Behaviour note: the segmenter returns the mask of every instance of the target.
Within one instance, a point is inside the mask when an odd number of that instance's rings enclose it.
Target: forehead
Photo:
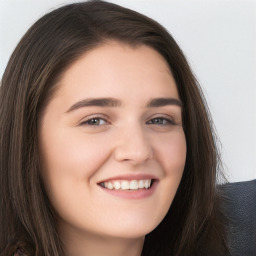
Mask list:
[[[98,96],[105,97],[114,96],[121,93],[127,96],[132,92],[155,93],[162,94],[164,97],[166,93],[170,93],[175,97],[179,98],[178,95],[175,82],[169,67],[165,59],[155,50],[149,46],[143,45],[132,47],[126,44],[117,42],[108,42],[89,51],[84,54],[67,69],[62,76],[59,85],[59,94],[67,93],[70,97],[78,91],[82,94],[87,94],[86,97],[94,97]]]

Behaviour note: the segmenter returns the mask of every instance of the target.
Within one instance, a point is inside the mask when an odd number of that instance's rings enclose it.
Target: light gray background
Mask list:
[[[174,0],[170,1],[158,0],[113,0],[110,1],[125,6],[143,13],[157,20],[169,30],[183,50],[203,89],[206,97],[222,144],[221,149],[224,162],[224,169],[230,181],[242,181],[256,178],[256,45],[256,2],[247,0],[203,0],[199,1],[191,0]],[[0,77],[2,75],[11,53],[21,37],[29,27],[42,15],[55,8],[75,1],[55,0],[40,1],[36,0],[0,0]]]

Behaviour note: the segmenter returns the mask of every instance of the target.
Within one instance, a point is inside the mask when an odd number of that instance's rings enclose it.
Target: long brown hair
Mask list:
[[[161,54],[168,63],[176,82],[180,98],[183,104],[183,121],[187,147],[187,157],[183,177],[173,202],[165,218],[156,229],[146,236],[142,255],[152,256],[181,255],[227,255],[226,237],[220,205],[220,201],[216,188],[216,181],[219,159],[213,128],[208,109],[201,90],[181,50],[171,35],[159,24],[153,20],[141,14],[114,4],[96,0],[68,5],[55,10],[38,20],[28,31],[21,40],[11,57],[2,79],[0,90],[0,225],[0,256],[12,255],[18,247],[23,249],[30,255],[41,256],[39,255],[53,256],[64,255],[61,242],[55,224],[54,211],[47,198],[40,174],[40,165],[38,147],[38,124],[41,112],[53,94],[58,80],[66,69],[85,52],[100,45],[109,40],[116,40],[133,46],[142,45],[150,46]]]

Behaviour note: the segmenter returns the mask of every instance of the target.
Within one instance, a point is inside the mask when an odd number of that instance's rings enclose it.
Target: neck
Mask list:
[[[64,245],[65,256],[92,256],[90,255],[97,256],[140,256],[143,248],[144,237],[136,238],[121,238],[105,237],[97,235],[91,236],[93,235],[87,236],[86,234],[80,235],[77,234],[67,235],[62,236],[62,240]]]

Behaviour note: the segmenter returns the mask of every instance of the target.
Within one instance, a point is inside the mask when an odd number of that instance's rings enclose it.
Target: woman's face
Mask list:
[[[80,234],[88,237],[98,235],[102,237],[137,238],[141,237],[153,230],[165,216],[172,202],[181,179],[185,163],[186,153],[186,143],[182,123],[182,109],[174,79],[165,60],[158,52],[146,46],[141,46],[134,48],[121,43],[111,42],[88,52],[72,65],[63,75],[58,85],[58,89],[47,106],[41,119],[39,131],[41,158],[43,165],[43,180],[50,200],[57,214],[60,229],[67,234]]]

